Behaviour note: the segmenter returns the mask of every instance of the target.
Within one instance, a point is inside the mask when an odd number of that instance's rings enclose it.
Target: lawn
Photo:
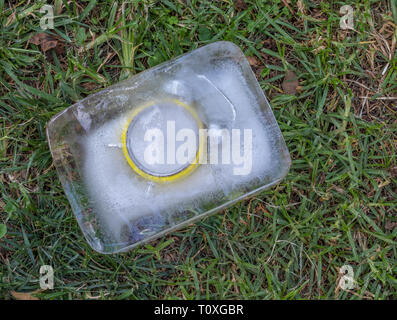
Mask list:
[[[40,9],[45,1],[0,1],[0,296],[1,300],[19,297],[15,292],[36,292],[35,296],[43,299],[397,299],[397,201],[397,52],[397,5],[395,0],[318,1],[298,0],[148,1],[74,0],[56,0],[54,6],[54,29],[40,29]],[[45,136],[46,124],[52,116],[84,97],[167,60],[217,40],[233,41],[245,52],[264,92],[268,97],[291,154],[292,166],[288,176],[277,186],[188,227],[127,253],[112,255],[97,254],[87,244],[79,228],[57,177]],[[55,278],[54,289],[38,292],[41,265],[52,265]],[[349,3],[354,11],[354,30],[342,30],[340,7]],[[341,267],[349,265],[355,282],[347,288],[340,287]],[[285,74],[297,76],[299,83],[286,88]]]

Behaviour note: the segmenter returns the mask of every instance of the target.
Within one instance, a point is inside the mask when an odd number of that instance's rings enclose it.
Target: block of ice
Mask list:
[[[55,166],[73,210],[87,240],[95,250],[105,253],[124,251],[174,230],[276,184],[287,174],[290,164],[289,153],[270,107],[242,51],[235,45],[229,42],[215,42],[155,67],[83,99],[52,118],[47,127],[47,135]]]

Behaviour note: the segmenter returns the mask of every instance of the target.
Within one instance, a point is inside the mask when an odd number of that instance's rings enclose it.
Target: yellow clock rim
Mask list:
[[[128,163],[135,172],[142,177],[146,179],[159,183],[172,182],[188,175],[194,171],[197,167],[199,163],[200,155],[202,153],[204,146],[204,139],[201,138],[199,133],[199,147],[197,151],[195,159],[189,166],[175,174],[168,176],[158,176],[152,175],[144,171],[137,166],[130,156],[128,152],[127,145],[127,131],[130,124],[135,117],[141,112],[147,108],[150,107],[159,102],[172,102],[178,105],[183,107],[192,115],[195,120],[199,130],[203,128],[203,124],[200,120],[197,114],[193,108],[185,103],[177,99],[165,99],[167,100],[155,101],[151,101],[140,106],[134,109],[130,115],[126,124],[123,129],[122,134],[122,147],[123,153]]]

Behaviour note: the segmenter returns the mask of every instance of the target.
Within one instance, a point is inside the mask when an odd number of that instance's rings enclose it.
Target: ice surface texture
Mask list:
[[[221,41],[210,44],[155,67],[83,99],[52,118],[47,127],[47,136],[57,172],[81,228],[89,244],[96,250],[103,253],[111,253],[128,250],[141,243],[158,237],[232,204],[246,197],[251,196],[279,182],[289,172],[290,158],[283,138],[269,105],[242,51],[233,43]],[[234,164],[201,164],[190,175],[169,183],[158,183],[145,179],[134,172],[127,162],[121,148],[121,136],[129,115],[134,109],[151,101],[163,101],[167,99],[176,99],[193,107],[205,127],[222,136],[222,129],[252,130],[252,170],[246,175],[235,175]],[[243,151],[245,141],[241,135],[240,144]]]

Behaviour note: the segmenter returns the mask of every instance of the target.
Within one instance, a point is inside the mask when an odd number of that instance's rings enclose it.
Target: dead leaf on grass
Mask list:
[[[259,59],[254,56],[251,56],[247,57],[247,59],[251,67],[258,67],[261,63]]]
[[[234,0],[234,6],[237,11],[239,11],[246,10],[248,7],[247,3],[243,0]]]
[[[10,291],[10,294],[17,300],[41,300],[38,298],[33,296],[33,294],[38,293],[42,290],[35,290],[37,291],[29,292],[22,292]]]
[[[298,79],[296,75],[293,71],[287,71],[285,75],[284,80],[282,84],[282,87],[285,94],[294,94],[300,89],[299,87],[299,83]]]
[[[60,40],[53,36],[47,33],[41,32],[43,33],[38,33],[34,35],[30,38],[29,42],[34,44],[38,46],[40,46],[41,51],[44,53],[51,49],[55,49],[56,53],[59,54],[61,53],[63,48],[63,44]]]
[[[385,229],[390,231],[393,230],[395,229],[393,228],[397,228],[397,222],[393,222],[389,220],[387,220],[385,225]]]

